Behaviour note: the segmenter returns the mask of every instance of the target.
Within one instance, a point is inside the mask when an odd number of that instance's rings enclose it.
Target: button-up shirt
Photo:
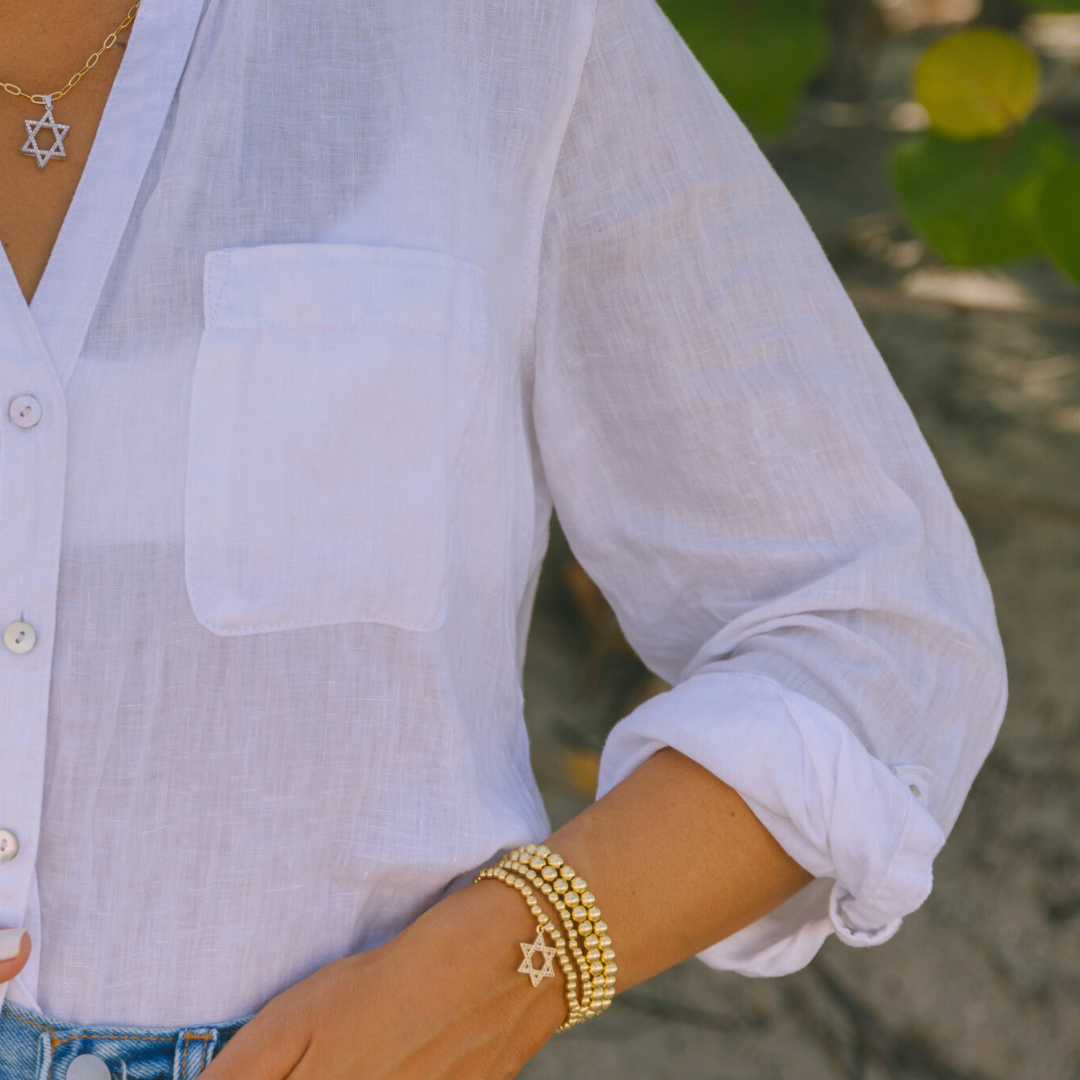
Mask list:
[[[0,823],[19,850],[0,864],[0,925],[29,927],[37,947],[10,996],[66,1020],[162,1025],[243,1015],[328,960],[388,940],[469,867],[546,831],[522,718],[521,657],[553,506],[578,558],[609,598],[632,645],[672,686],[616,726],[601,761],[602,792],[663,745],[678,748],[733,786],[815,882],[773,914],[702,954],[714,966],[767,975],[803,966],[831,931],[855,945],[885,940],[929,892],[932,862],[994,737],[1004,706],[1004,670],[990,596],[970,536],[914,421],[793,200],[652,0],[341,0],[285,5],[246,0],[144,0],[85,171],[30,308],[5,262],[0,274],[0,628],[25,623],[0,652]]]

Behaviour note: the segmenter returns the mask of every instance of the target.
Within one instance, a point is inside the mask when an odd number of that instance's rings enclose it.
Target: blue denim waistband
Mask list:
[[[105,1063],[113,1080],[194,1080],[229,1039],[251,1017],[246,1017],[218,1025],[183,1028],[87,1027],[56,1021],[33,1011],[5,1002],[0,1017],[0,1080],[65,1080],[70,1063],[81,1055],[92,1055]]]

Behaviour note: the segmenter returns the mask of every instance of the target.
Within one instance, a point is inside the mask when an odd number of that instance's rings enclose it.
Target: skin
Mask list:
[[[34,158],[20,153],[26,135],[24,120],[41,118],[44,107],[0,91],[0,238],[25,299],[29,302],[39,282],[82,173],[130,32],[130,27],[120,37],[118,44],[102,55],[97,65],[69,95],[54,103],[54,118],[72,129],[63,142],[67,157],[53,160],[40,170]],[[58,91],[124,18],[133,0],[111,0],[99,3],[88,0],[50,0],[47,4],[10,0],[0,11],[0,79],[33,94]]]
[[[484,881],[445,897],[383,947],[335,961],[275,997],[232,1039],[203,1075],[204,1080],[498,1080],[513,1077],[550,1037],[565,1016],[561,973],[536,987],[516,970],[522,958],[519,944],[535,937],[535,923],[521,897],[500,882]],[[784,852],[735,791],[673,748],[656,753],[621,784],[545,841],[585,878],[601,907],[617,954],[619,991],[625,990],[713,944],[766,914],[808,883],[811,876]],[[86,161],[124,48],[109,50],[74,92],[53,106],[57,121],[71,125],[64,159],[39,170],[34,159],[21,155],[24,119],[40,117],[41,106],[0,93],[0,238],[24,296],[29,303],[40,280]],[[0,24],[0,78],[35,93],[58,89],[123,18],[130,1],[52,0],[46,7],[18,0],[5,6]],[[31,943],[26,935],[19,958],[0,963],[0,983],[15,977],[29,959]]]

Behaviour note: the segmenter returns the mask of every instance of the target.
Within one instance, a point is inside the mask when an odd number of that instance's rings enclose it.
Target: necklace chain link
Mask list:
[[[57,101],[71,91],[91,69],[95,67],[102,55],[116,44],[119,34],[131,24],[142,1],[138,0],[129,10],[121,23],[108,35],[100,48],[89,57],[82,69],[75,73],[63,88],[50,94],[28,94],[15,84],[0,81],[0,88],[13,96],[24,97],[36,104],[45,105],[48,98]]]

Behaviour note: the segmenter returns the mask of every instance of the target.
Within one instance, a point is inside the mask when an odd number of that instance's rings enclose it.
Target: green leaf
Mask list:
[[[915,73],[914,86],[916,97],[929,114],[933,127],[942,134],[959,139],[983,138],[999,134],[1027,117],[1038,101],[1041,77],[1038,60],[1032,51],[1016,37],[990,27],[975,27],[940,40],[926,50]]]
[[[781,132],[789,123],[804,86],[824,62],[828,45],[825,15],[825,0],[666,0],[664,10],[731,105],[749,127],[760,134]]]
[[[1076,155],[1067,132],[1048,120],[1035,119],[994,139],[955,141],[930,131],[898,144],[892,156],[892,173],[899,200],[915,229],[949,262],[961,265],[990,264],[1031,256],[1044,248],[1038,203],[1047,179]]]
[[[1074,161],[1056,172],[1046,183],[1040,199],[1040,220],[1047,250],[1058,266],[1069,276],[1080,283],[1080,162]]]

